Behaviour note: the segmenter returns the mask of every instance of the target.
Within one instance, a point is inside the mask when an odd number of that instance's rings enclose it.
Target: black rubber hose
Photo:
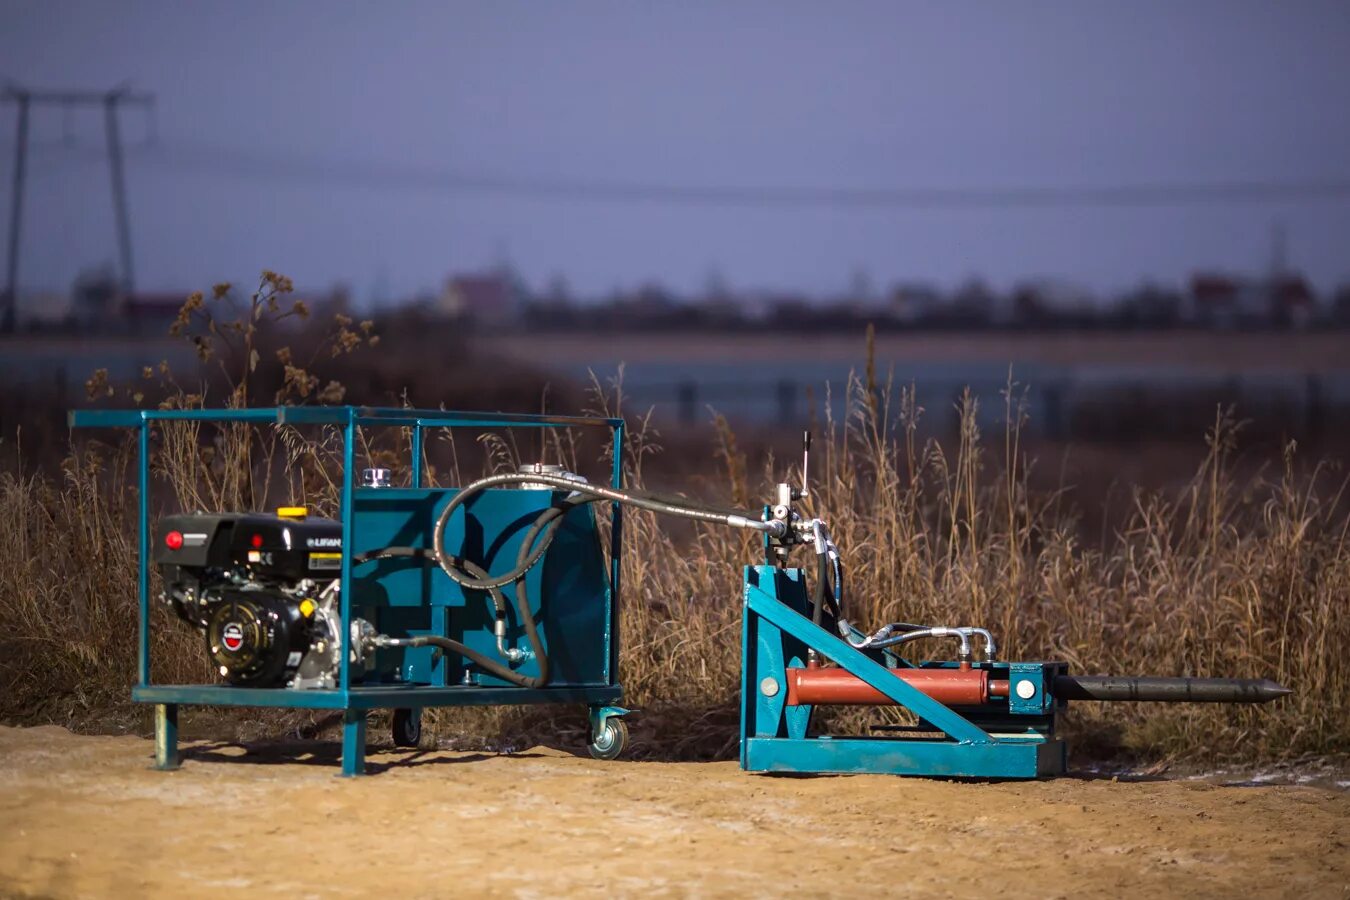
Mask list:
[[[812,605],[812,620],[814,624],[821,625],[824,612],[828,612],[834,620],[842,619],[843,567],[836,553],[831,566],[830,553],[817,554],[817,574]]]
[[[544,682],[537,677],[525,676],[453,639],[434,635],[421,635],[399,640],[399,646],[435,646],[458,654],[470,660],[484,670],[495,676],[521,687],[532,688],[543,686]],[[543,660],[541,656],[541,671],[544,669]]]
[[[591,497],[577,500],[565,500],[562,504],[545,509],[537,516],[524,536],[517,558],[517,570],[520,574],[515,584],[515,596],[517,612],[538,665],[538,676],[524,676],[477,653],[469,657],[482,666],[485,660],[492,665],[483,667],[495,674],[523,687],[541,687],[547,684],[551,676],[549,659],[538,632],[538,626],[530,607],[526,576],[533,563],[526,564],[527,560],[539,558],[551,544],[566,514],[576,507],[588,503],[597,502],[600,498]],[[481,579],[488,576],[484,570],[466,560],[457,560],[461,569]],[[498,587],[489,588],[496,600],[501,600],[500,610],[504,613],[504,600]],[[501,672],[512,673],[509,678]]]
[[[552,542],[567,513],[577,506],[594,500],[589,499],[580,501],[564,501],[564,505],[548,507],[532,523],[523,540],[517,558],[517,569],[524,569],[515,584],[515,598],[518,615],[539,665],[538,686],[546,685],[550,675],[549,662],[538,633],[538,628],[530,607],[526,577],[528,570],[524,563],[533,553],[532,546],[537,539],[540,546],[546,549]]]
[[[817,553],[816,584],[813,594],[812,615],[812,623],[820,627],[822,621],[826,594],[828,590],[828,553]]]
[[[833,589],[831,600],[833,604],[833,615],[838,619],[843,617],[843,611],[845,604],[845,579],[843,562],[840,555],[836,552],[833,557],[834,578]]]
[[[434,635],[421,635],[406,639],[398,639],[400,644],[406,646],[436,646],[449,650],[469,659],[490,673],[521,687],[533,688],[547,685],[549,674],[548,659],[538,635],[536,624],[525,605],[522,617],[532,648],[539,663],[539,676],[525,676],[453,639]],[[388,547],[353,558],[353,565],[381,558],[412,558],[435,562],[438,557],[431,551],[423,548],[403,547]],[[504,596],[498,587],[487,589],[499,616],[505,616],[507,607]],[[486,571],[467,560],[456,559],[455,563],[470,573],[485,577]]]

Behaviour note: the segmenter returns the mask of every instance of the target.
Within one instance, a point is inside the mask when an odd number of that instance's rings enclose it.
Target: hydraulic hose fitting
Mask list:
[[[997,660],[997,647],[992,634],[988,629],[979,627],[973,627],[968,629],[970,633],[978,635],[983,639],[984,645],[984,661],[992,663]]]
[[[967,629],[955,628],[944,626],[935,626],[929,630],[932,637],[955,637],[959,640],[958,660],[967,664],[972,660],[971,644]]]
[[[519,663],[531,657],[530,651],[506,647],[507,629],[507,623],[504,616],[499,615],[494,621],[493,631],[495,636],[498,653],[512,663]]]

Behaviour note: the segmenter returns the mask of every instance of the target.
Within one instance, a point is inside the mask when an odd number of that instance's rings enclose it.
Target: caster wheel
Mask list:
[[[394,710],[392,722],[392,736],[395,745],[399,747],[415,748],[419,745],[421,736],[421,723],[420,710],[400,708]]]
[[[601,732],[593,736],[588,748],[590,754],[594,759],[609,760],[617,758],[626,747],[628,740],[628,729],[626,724],[620,717],[612,716],[606,720]]]

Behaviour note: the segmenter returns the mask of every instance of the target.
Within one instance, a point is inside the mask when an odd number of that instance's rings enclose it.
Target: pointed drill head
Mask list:
[[[1071,700],[1182,702],[1264,703],[1292,693],[1290,689],[1268,679],[1199,678],[1143,676],[1060,676],[1055,679],[1054,692],[1059,698]]]

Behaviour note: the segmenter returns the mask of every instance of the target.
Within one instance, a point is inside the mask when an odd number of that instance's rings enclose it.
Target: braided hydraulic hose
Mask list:
[[[455,569],[449,562],[455,558],[444,551],[445,528],[454,512],[475,494],[492,487],[525,483],[546,484],[558,489],[588,496],[593,500],[609,500],[653,512],[766,532],[776,537],[784,537],[789,529],[785,522],[763,521],[746,515],[690,505],[681,505],[640,492],[630,492],[579,482],[566,478],[540,473],[509,473],[484,478],[467,485],[446,504],[437,521],[433,537],[433,547],[443,570],[457,583],[464,587],[483,590],[512,583],[537,563],[547,548],[549,541],[541,541],[515,569],[500,575],[483,578],[475,578]]]
[[[812,603],[812,622],[818,626],[822,624],[823,613],[827,608],[836,622],[842,618],[843,594],[843,567],[839,552],[833,543],[823,522],[817,519],[810,522],[817,558],[817,577]]]

